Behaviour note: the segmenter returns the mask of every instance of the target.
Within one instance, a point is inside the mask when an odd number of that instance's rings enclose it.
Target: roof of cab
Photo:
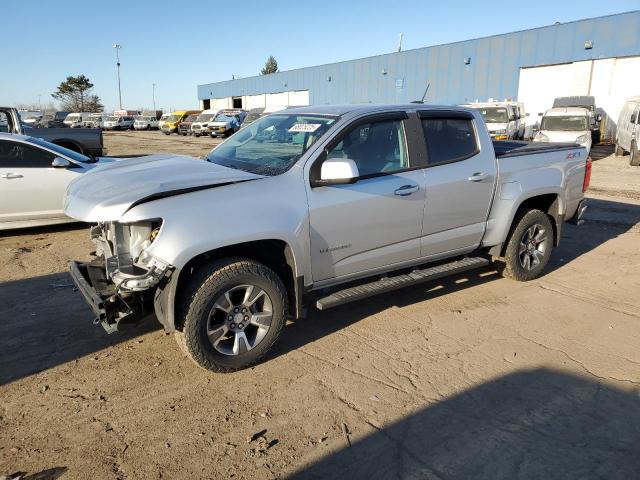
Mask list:
[[[587,108],[581,107],[558,107],[550,109],[545,112],[544,116],[588,116],[590,112]]]
[[[373,113],[403,110],[411,111],[418,110],[471,110],[469,107],[457,106],[435,105],[419,103],[397,104],[378,104],[364,103],[362,104],[314,105],[291,108],[273,113],[276,114],[288,114],[292,113],[301,114],[310,114],[341,116],[350,113]]]

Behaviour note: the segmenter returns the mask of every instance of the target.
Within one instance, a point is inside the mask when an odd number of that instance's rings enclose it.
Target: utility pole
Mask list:
[[[121,45],[117,44],[113,44],[113,48],[116,50],[117,66],[118,85],[119,101],[119,107],[121,111],[122,109],[121,86],[120,75],[120,66],[119,55],[119,51],[122,47]]]
[[[397,51],[398,53],[402,51],[402,47],[403,33],[401,33],[399,34],[398,49]]]
[[[42,111],[41,102],[41,94],[38,94],[38,103],[40,113]]]
[[[152,91],[153,103],[153,107],[154,115],[156,111],[155,96],[155,90],[156,84],[154,83],[152,83]]]

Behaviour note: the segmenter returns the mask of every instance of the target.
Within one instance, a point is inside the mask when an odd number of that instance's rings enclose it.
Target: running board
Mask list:
[[[486,266],[490,263],[488,259],[480,257],[468,257],[461,260],[413,271],[410,273],[384,278],[370,283],[344,289],[333,293],[325,297],[318,299],[316,303],[316,309],[323,310],[391,291],[429,281],[460,273],[466,271]]]

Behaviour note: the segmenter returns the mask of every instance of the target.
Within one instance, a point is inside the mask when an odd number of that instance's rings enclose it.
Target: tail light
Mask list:
[[[582,191],[584,192],[588,189],[590,182],[592,167],[592,160],[589,156],[586,161],[585,172]]]

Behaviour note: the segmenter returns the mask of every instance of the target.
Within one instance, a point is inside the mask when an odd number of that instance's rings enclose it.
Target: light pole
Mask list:
[[[119,103],[119,107],[121,111],[122,109],[121,86],[120,79],[120,66],[119,55],[119,51],[122,47],[121,45],[117,44],[113,44],[113,48],[116,50],[117,66],[118,83]]]
[[[152,89],[153,103],[153,107],[154,115],[156,110],[155,97],[155,90],[156,84],[154,83],[152,83]]]

